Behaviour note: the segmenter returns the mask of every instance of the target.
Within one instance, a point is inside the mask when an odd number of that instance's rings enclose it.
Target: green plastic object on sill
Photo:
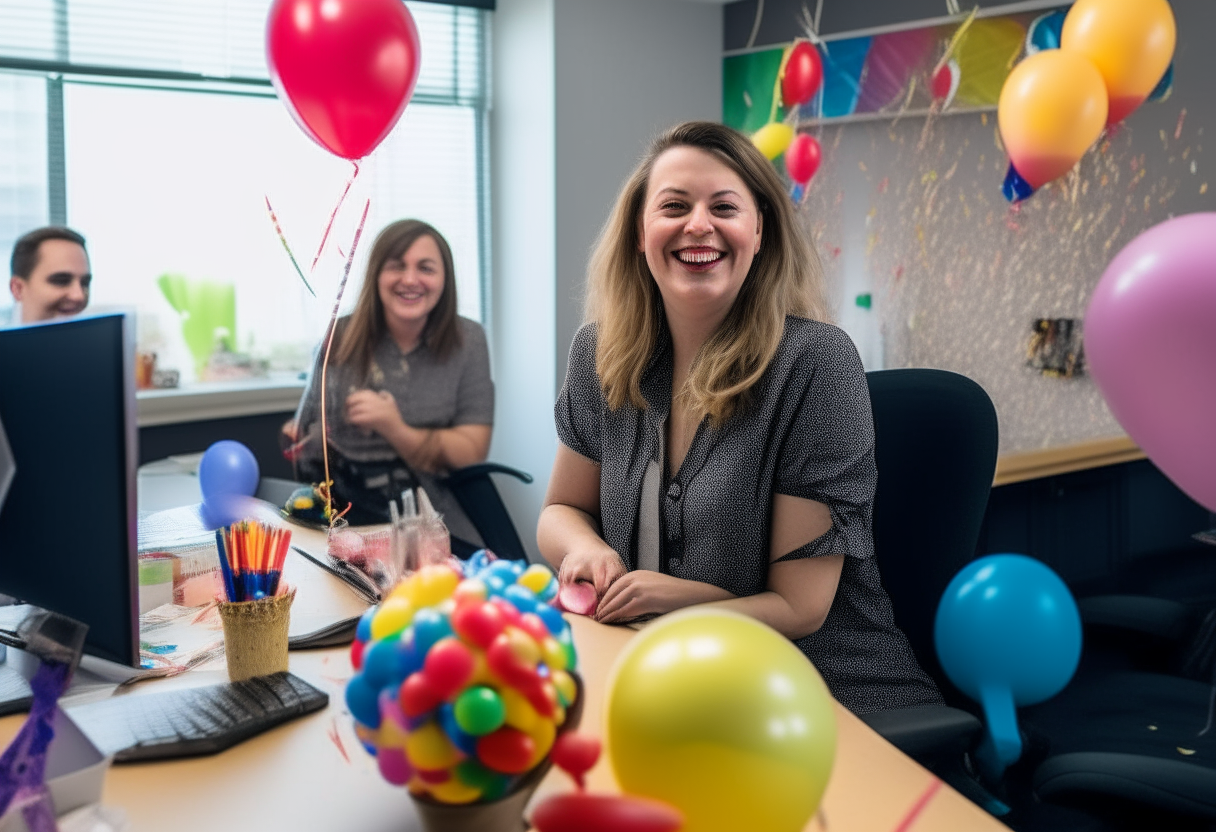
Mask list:
[[[196,375],[201,375],[212,353],[221,342],[227,351],[235,351],[235,290],[233,284],[204,279],[193,279],[180,274],[165,273],[159,277],[157,283],[165,298],[181,318],[183,337],[194,360]]]

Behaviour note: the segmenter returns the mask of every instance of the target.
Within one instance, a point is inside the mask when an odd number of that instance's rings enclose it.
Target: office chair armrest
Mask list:
[[[533,483],[533,476],[527,473],[498,463],[487,462],[472,465],[451,471],[445,479],[451,482],[458,483],[496,473],[507,474],[513,476],[526,484]]]
[[[1085,627],[1097,627],[1109,630],[1120,630],[1128,633],[1151,637],[1178,644],[1185,640],[1195,624],[1193,612],[1185,605],[1175,601],[1146,596],[1124,595],[1106,595],[1080,599],[1077,604]]]
[[[859,716],[862,721],[906,754],[920,761],[964,752],[974,746],[980,734],[982,723],[977,717],[965,711],[943,705],[926,705],[876,712]]]

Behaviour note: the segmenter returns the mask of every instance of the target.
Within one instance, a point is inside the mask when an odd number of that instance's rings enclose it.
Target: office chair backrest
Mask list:
[[[529,485],[533,480],[530,474],[496,463],[481,463],[452,471],[443,482],[451,491],[482,537],[485,547],[502,559],[527,560],[527,552],[520,539],[510,516],[490,476],[495,473],[512,476]]]
[[[945,678],[937,661],[932,627],[940,597],[958,570],[973,559],[995,471],[998,442],[998,424],[994,406],[984,389],[967,377],[948,371],[916,368],[867,372],[875,429],[878,479],[873,526],[876,553],[883,582],[892,602],[897,624],[907,635],[922,666],[942,684]]]

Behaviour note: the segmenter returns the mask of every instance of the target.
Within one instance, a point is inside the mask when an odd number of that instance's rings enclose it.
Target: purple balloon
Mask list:
[[[1211,511],[1216,511],[1216,213],[1197,213],[1170,219],[1138,235],[1110,263],[1096,288],[1085,317],[1085,352],[1093,375],[1114,416],[1143,451],[1180,489]]]
[[[259,481],[259,470],[255,456],[246,446],[233,440],[222,440],[212,444],[203,454],[198,470],[200,489],[205,501],[211,501],[220,496],[236,495],[249,497],[255,495]]]

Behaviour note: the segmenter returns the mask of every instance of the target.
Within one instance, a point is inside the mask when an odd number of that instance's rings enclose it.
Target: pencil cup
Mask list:
[[[288,639],[290,610],[295,594],[294,588],[280,595],[250,601],[234,602],[222,602],[218,605],[223,627],[229,677],[234,682],[288,670]]]

